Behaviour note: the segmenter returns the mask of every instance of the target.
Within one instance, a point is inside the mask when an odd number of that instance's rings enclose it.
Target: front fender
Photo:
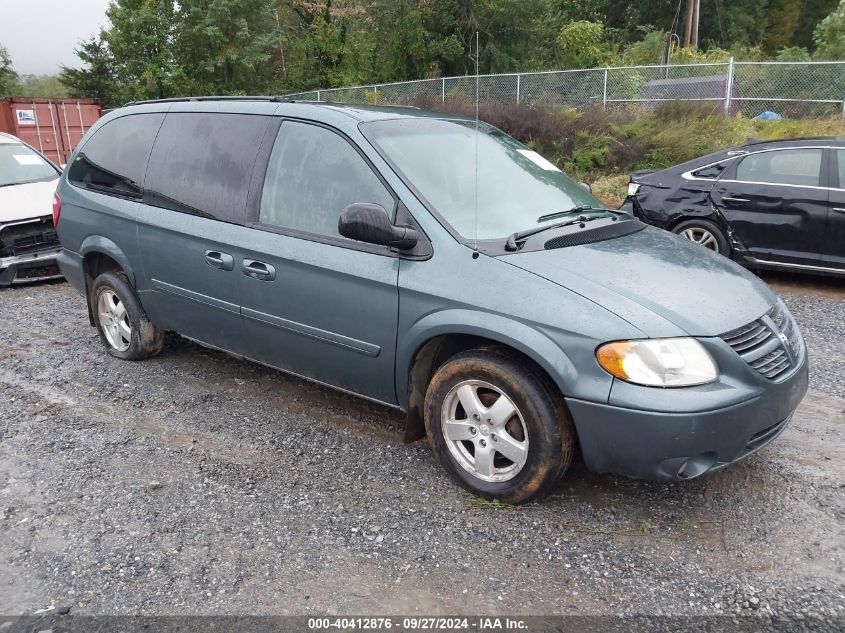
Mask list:
[[[417,352],[427,341],[441,335],[469,335],[485,338],[510,347],[526,355],[544,369],[563,393],[572,393],[571,388],[577,381],[579,375],[575,366],[558,344],[539,330],[521,322],[498,315],[475,310],[461,309],[447,309],[426,315],[414,322],[400,338],[400,345],[397,351],[396,376],[397,394],[400,406],[407,408],[409,404],[408,384],[411,367]]]

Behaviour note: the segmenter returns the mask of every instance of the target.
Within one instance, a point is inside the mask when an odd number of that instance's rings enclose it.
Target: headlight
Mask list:
[[[632,182],[628,184],[628,196],[632,196],[636,194],[638,191],[640,187],[640,185]]]
[[[718,376],[718,370],[712,358],[699,342],[691,338],[672,338],[610,342],[601,346],[596,350],[596,357],[601,367],[616,378],[640,385],[658,387],[677,387],[698,385],[715,381]]]

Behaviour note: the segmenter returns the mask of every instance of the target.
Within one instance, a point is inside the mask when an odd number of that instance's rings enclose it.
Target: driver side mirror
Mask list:
[[[397,226],[393,224],[384,208],[378,204],[366,203],[355,203],[348,206],[342,211],[338,223],[338,232],[344,237],[363,242],[380,245],[384,245],[402,250],[411,250],[419,240],[419,236],[416,230],[408,226]]]
[[[582,181],[579,184],[580,187],[585,190],[589,193],[592,194],[592,188],[590,184]]]

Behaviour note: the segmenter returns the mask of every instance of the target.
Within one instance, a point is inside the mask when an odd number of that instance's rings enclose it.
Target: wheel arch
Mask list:
[[[547,386],[562,396],[577,378],[577,369],[560,347],[543,333],[522,323],[499,316],[482,313],[459,311],[444,311],[426,317],[416,324],[397,358],[396,379],[399,403],[407,412],[405,442],[412,442],[425,436],[423,417],[425,393],[431,378],[439,367],[457,353],[475,348],[496,348],[505,350],[528,363]]]
[[[110,271],[121,271],[125,273],[133,286],[135,278],[127,259],[120,248],[113,241],[101,236],[90,236],[83,241],[80,250],[82,258],[82,266],[85,283],[89,321],[91,325],[95,325],[94,321],[93,310],[90,299],[90,289],[95,278],[102,273]]]

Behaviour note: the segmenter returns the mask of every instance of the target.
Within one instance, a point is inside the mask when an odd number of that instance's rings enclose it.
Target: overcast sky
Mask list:
[[[20,74],[52,74],[58,72],[61,65],[78,66],[80,61],[73,53],[79,41],[97,33],[106,22],[105,13],[109,0],[0,0],[0,44],[8,49],[16,72]]]

